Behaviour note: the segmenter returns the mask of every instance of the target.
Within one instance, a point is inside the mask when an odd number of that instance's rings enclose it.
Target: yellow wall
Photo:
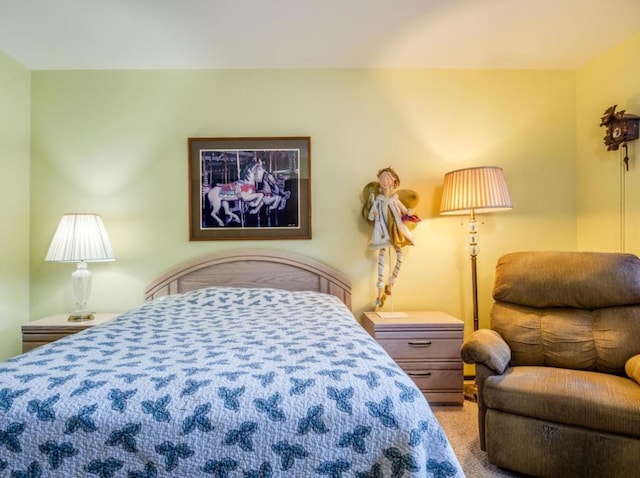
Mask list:
[[[617,110],[625,110],[629,113],[640,115],[640,63],[637,58],[640,47],[640,33],[583,66],[577,73],[577,166],[576,170],[578,202],[577,224],[578,230],[578,248],[584,250],[622,251],[640,255],[640,141],[628,142],[629,172],[623,169],[624,150],[608,151],[603,143],[605,128],[599,126],[601,116],[608,107],[617,104]]]
[[[71,265],[44,263],[43,258],[60,215],[74,210],[102,213],[118,256],[117,262],[93,264],[94,288],[90,304],[96,311],[123,311],[140,304],[143,286],[176,262],[209,252],[238,247],[265,247],[303,253],[343,270],[354,281],[354,313],[370,308],[375,292],[375,257],[365,249],[370,228],[360,217],[360,191],[380,167],[393,165],[401,175],[403,186],[419,191],[423,199],[417,209],[424,220],[415,231],[419,245],[405,249],[406,262],[393,297],[395,310],[438,308],[469,321],[471,313],[469,269],[464,219],[437,215],[442,177],[448,170],[479,165],[503,166],[514,203],[513,211],[483,216],[480,229],[479,288],[481,325],[486,327],[495,260],[506,251],[531,249],[639,250],[640,192],[637,186],[639,142],[629,143],[630,172],[620,174],[621,154],[606,151],[598,124],[603,111],[612,104],[633,113],[640,114],[640,65],[634,56],[640,47],[638,34],[576,71],[245,70],[241,71],[29,71],[0,52],[0,249],[0,359],[18,353],[20,323],[73,307],[70,286]],[[308,134],[312,139],[313,239],[308,241],[188,242],[187,138],[198,136],[271,136]],[[624,189],[626,234],[621,233],[620,194]]]
[[[14,355],[21,352],[20,326],[29,320],[29,146],[30,72],[0,51],[0,260],[0,359]]]
[[[351,277],[354,287],[353,305],[355,314],[371,307],[375,294],[376,257],[366,249],[370,228],[360,216],[362,190],[382,166],[394,165],[402,180],[401,186],[419,191],[422,198],[417,210],[424,220],[414,231],[419,245],[405,249],[405,263],[392,299],[395,310],[438,309],[469,320],[471,313],[470,263],[467,253],[467,230],[461,217],[439,217],[438,210],[443,174],[449,170],[480,165],[503,166],[515,208],[511,211],[481,217],[479,260],[481,325],[487,325],[494,265],[500,254],[521,249],[573,249],[576,244],[575,215],[575,71],[280,70],[229,70],[217,71],[32,71],[31,272],[31,318],[72,308],[70,277],[74,265],[43,262],[45,252],[60,216],[65,212],[86,211],[103,214],[118,261],[90,264],[95,280],[90,305],[97,311],[124,311],[141,303],[143,286],[173,264],[209,252],[242,247],[262,247],[299,252],[336,267]],[[187,137],[273,136],[302,135],[311,137],[313,240],[269,241],[188,242]]]

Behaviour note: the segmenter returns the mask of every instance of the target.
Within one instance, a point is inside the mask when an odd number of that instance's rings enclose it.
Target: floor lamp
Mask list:
[[[477,275],[476,259],[479,252],[478,239],[478,229],[476,214],[508,210],[512,208],[511,202],[502,168],[490,166],[483,166],[452,171],[445,174],[444,179],[440,213],[444,215],[469,215],[469,247],[468,251],[471,259],[471,270],[473,309],[473,331],[478,330],[479,326],[478,307]],[[465,389],[465,397],[472,399],[476,396],[475,384],[470,391]]]

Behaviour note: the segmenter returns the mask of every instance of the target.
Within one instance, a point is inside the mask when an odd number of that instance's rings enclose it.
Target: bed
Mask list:
[[[0,363],[0,476],[23,477],[53,476],[68,477],[252,477],[463,477],[463,473],[445,435],[423,397],[411,380],[358,324],[349,310],[351,294],[348,278],[324,264],[288,253],[260,250],[243,250],[205,256],[182,264],[164,274],[146,288],[144,304],[108,322]]]

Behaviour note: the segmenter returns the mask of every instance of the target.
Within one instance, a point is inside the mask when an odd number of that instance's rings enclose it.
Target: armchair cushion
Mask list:
[[[464,362],[471,364],[476,363],[480,363],[486,366],[494,372],[501,375],[508,366],[512,355],[509,347],[499,334],[493,330],[487,329],[481,329],[476,331],[469,337],[465,341],[461,349],[461,355]]]
[[[624,375],[625,363],[628,357],[640,353],[640,341],[629,339],[633,337],[640,337],[640,307],[634,306],[611,307],[593,310],[562,308],[539,309],[500,302],[495,302],[491,311],[491,327],[503,337],[511,350],[511,365],[542,365],[585,370],[593,370],[620,375]]]
[[[503,375],[489,376],[484,383],[483,397],[487,407],[520,416],[530,417],[549,422],[558,423],[640,438],[640,385],[628,378],[588,371],[572,370],[550,367],[521,366],[509,368]]]
[[[640,259],[632,254],[593,252],[538,251],[534,252],[516,252],[504,255],[499,260],[496,267],[496,278],[493,291],[494,300],[539,308],[570,307],[584,309],[591,309],[640,303],[640,275],[636,273],[640,267]]]
[[[630,358],[626,363],[625,367],[625,371],[628,377],[632,379],[637,383],[640,384],[640,353]]]

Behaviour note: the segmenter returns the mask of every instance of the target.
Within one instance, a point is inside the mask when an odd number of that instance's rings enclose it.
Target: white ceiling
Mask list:
[[[607,49],[640,31],[640,0],[0,0],[0,50],[30,69],[188,69],[213,68],[455,68],[576,69]]]

